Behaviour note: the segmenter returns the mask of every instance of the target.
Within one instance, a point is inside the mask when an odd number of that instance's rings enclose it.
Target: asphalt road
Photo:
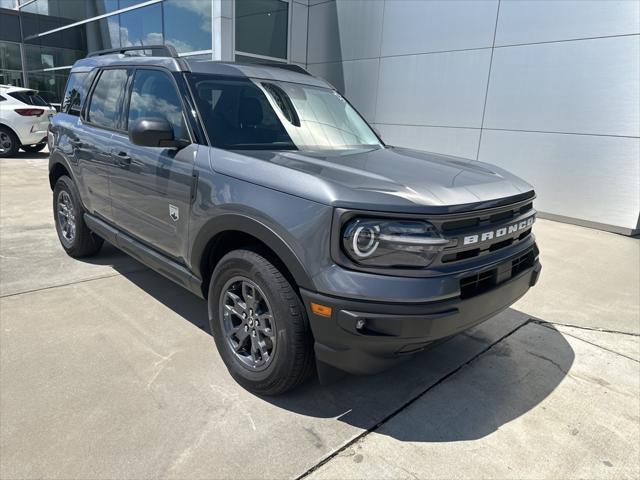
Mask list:
[[[348,378],[324,388],[313,377],[298,390],[281,398],[260,398],[234,384],[224,367],[206,327],[206,303],[107,245],[94,259],[79,261],[67,257],[58,244],[53,224],[46,155],[25,155],[0,162],[0,479],[50,478],[203,478],[639,478],[640,470],[640,240],[543,220],[535,225],[544,264],[540,284],[509,310],[382,375]]]

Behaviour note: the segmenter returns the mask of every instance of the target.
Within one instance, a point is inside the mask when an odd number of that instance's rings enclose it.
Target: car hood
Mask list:
[[[444,213],[497,206],[534,196],[532,185],[501,169],[485,163],[432,153],[387,146],[388,147],[362,150],[309,152],[305,151],[250,151],[234,152],[215,150],[212,157],[213,168],[222,173],[337,207],[366,209],[384,211],[402,211]]]

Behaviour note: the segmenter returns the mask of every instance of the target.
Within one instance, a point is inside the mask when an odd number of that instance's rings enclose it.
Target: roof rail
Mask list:
[[[251,63],[250,65],[255,66],[263,66],[274,67],[283,69],[311,76],[311,74],[305,69],[295,64],[287,64],[276,62],[261,62],[256,64]]]
[[[165,57],[178,58],[179,56],[173,45],[164,45],[147,45],[123,47],[92,52],[86,57],[91,57],[114,54],[123,54],[130,51],[151,51],[151,56],[158,57]]]

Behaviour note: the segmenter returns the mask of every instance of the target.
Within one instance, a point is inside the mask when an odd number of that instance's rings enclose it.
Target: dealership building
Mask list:
[[[117,47],[170,43],[184,57],[230,61],[295,63],[326,79],[342,92],[389,143],[497,164],[534,184],[538,194],[536,205],[542,216],[625,234],[640,233],[640,4],[637,0],[555,0],[117,0],[0,0],[0,83],[37,88],[50,102],[59,104],[71,64],[90,52]]]

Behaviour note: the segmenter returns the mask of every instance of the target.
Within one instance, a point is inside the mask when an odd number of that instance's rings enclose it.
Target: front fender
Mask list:
[[[287,267],[299,287],[313,290],[313,284],[310,276],[302,261],[281,235],[275,229],[258,220],[245,214],[225,213],[216,216],[207,221],[199,231],[193,243],[190,259],[190,263],[194,272],[199,278],[203,278],[202,266],[202,260],[210,241],[219,234],[230,231],[239,231],[253,236],[272,250]]]

